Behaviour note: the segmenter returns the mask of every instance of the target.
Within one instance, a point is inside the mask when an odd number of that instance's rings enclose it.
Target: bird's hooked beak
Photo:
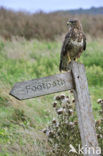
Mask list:
[[[71,22],[69,20],[67,23],[67,26],[71,25]]]

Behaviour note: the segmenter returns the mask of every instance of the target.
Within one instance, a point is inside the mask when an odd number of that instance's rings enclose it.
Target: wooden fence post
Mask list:
[[[73,62],[70,63],[70,67],[72,72],[75,88],[74,90],[74,94],[76,106],[77,113],[79,125],[80,133],[83,147],[87,147],[86,146],[90,148],[91,146],[95,151],[98,146],[98,142],[97,140],[95,126],[95,122],[93,117],[92,108],[91,104],[90,97],[88,89],[88,85],[86,76],[85,71],[84,65],[73,61]],[[96,153],[94,154],[92,149],[91,148],[90,154],[83,154],[86,156],[92,156],[97,155]]]

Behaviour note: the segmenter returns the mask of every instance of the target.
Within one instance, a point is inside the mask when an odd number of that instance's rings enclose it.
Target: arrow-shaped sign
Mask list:
[[[35,79],[23,82],[19,82],[15,84],[10,93],[10,95],[11,95],[20,100],[32,98],[39,96],[45,95],[58,92],[64,91],[68,90],[73,89],[73,81],[71,72],[68,72],[64,73],[58,74],[51,76],[45,77],[37,79]]]

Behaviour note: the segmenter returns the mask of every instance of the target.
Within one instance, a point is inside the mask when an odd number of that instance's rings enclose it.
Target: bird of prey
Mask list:
[[[68,71],[68,66],[71,61],[71,60],[75,60],[75,59],[80,57],[80,56],[84,49],[85,51],[86,49],[86,38],[84,32],[83,34],[82,26],[79,21],[80,20],[74,19],[70,19],[67,23],[67,24],[69,27],[69,31],[66,35],[63,43],[61,51],[60,60],[59,70],[62,71],[62,70],[64,71]]]

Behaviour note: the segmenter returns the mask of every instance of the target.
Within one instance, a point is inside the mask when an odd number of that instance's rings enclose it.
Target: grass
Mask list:
[[[34,40],[28,41],[22,38],[17,39],[13,39],[12,41],[6,41],[0,38],[0,120],[1,118],[0,127],[0,156],[9,156],[13,155],[26,156],[24,155],[32,156],[35,152],[35,156],[45,156],[46,154],[45,150],[50,148],[48,145],[45,137],[41,131],[47,124],[51,119],[54,113],[51,106],[53,97],[57,94],[50,95],[28,100],[23,101],[19,101],[9,95],[9,92],[14,84],[17,82],[51,75],[58,73],[59,58],[61,46],[61,41],[54,41],[50,42]],[[102,62],[103,54],[102,41],[98,39],[99,40],[89,41],[88,43],[86,52],[84,52],[79,60],[81,62],[85,65],[88,81],[90,93],[92,101],[93,111],[96,120],[99,116],[98,111],[100,108],[96,102],[98,98],[103,98],[103,60]]]

